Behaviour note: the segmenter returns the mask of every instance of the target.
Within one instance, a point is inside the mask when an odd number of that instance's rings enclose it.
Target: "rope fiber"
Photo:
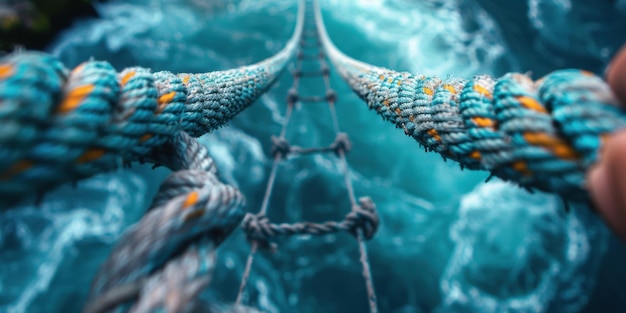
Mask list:
[[[165,154],[155,151],[163,165],[170,165],[173,172],[163,184],[152,206],[141,220],[127,230],[102,266],[93,282],[88,302],[83,312],[88,313],[108,312],[111,308],[118,308],[125,312],[158,312],[164,308],[168,312],[183,312],[193,305],[195,298],[210,282],[210,274],[215,264],[215,249],[242,220],[245,200],[242,194],[232,186],[222,184],[217,177],[217,171],[204,146],[184,132],[180,132],[164,149],[185,152]]]
[[[427,151],[435,151],[445,158],[459,162],[462,168],[490,171],[493,176],[514,182],[531,191],[535,189],[558,194],[565,200],[580,202],[589,201],[585,183],[585,174],[596,161],[604,138],[612,132],[626,126],[626,115],[619,105],[609,86],[599,77],[587,71],[572,69],[558,70],[536,81],[523,74],[510,73],[498,79],[483,75],[478,75],[469,80],[451,77],[446,79],[391,70],[354,60],[337,49],[327,34],[320,11],[316,9],[316,22],[324,50],[342,78],[350,85],[351,89],[385,120],[392,123],[418,142]]]
[[[283,49],[272,57],[255,64],[231,70],[197,74],[174,74],[170,72],[152,72],[148,69],[137,67],[126,69],[119,73],[107,62],[88,61],[70,71],[57,59],[47,54],[32,52],[19,52],[0,58],[0,197],[9,206],[30,195],[44,192],[64,183],[71,182],[117,168],[121,164],[143,160],[152,150],[166,142],[181,130],[195,138],[227,124],[229,120],[251,104],[269,88],[295,54],[301,35],[301,25],[297,24],[291,39]]]

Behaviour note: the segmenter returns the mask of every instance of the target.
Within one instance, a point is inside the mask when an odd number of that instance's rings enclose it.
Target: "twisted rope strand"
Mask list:
[[[187,151],[184,155],[172,153],[167,156],[158,152],[160,160],[168,159],[163,164],[192,165],[173,172],[163,184],[153,206],[139,222],[128,229],[102,266],[93,283],[85,313],[104,312],[116,307],[125,312],[162,312],[158,309],[165,309],[167,313],[184,312],[192,304],[192,300],[209,284],[211,271],[215,264],[215,249],[242,220],[245,200],[242,194],[232,186],[224,185],[218,180],[212,160],[196,161],[199,154],[208,159],[205,147],[184,132],[180,132],[171,144],[180,146],[180,150]],[[166,195],[170,200],[162,200]]]
[[[74,181],[116,168],[119,164],[141,160],[153,149],[163,144],[182,130],[195,138],[222,126],[257,99],[270,87],[295,54],[301,34],[302,24],[299,20],[291,38],[283,49],[274,56],[252,65],[230,70],[198,74],[175,74],[168,72],[153,72],[139,67],[128,68],[118,74],[108,62],[88,61],[69,72],[58,60],[47,54],[28,52],[15,53],[0,59],[0,195],[8,203],[13,203],[30,194],[43,192],[67,182]]]
[[[468,80],[453,78],[444,79],[403,72],[398,72],[357,61],[340,52],[331,41],[319,16],[317,24],[325,51],[340,75],[363,100],[385,120],[394,124],[428,150],[436,152],[470,169],[486,170],[505,180],[513,181],[526,188],[556,193],[565,199],[573,201],[588,201],[585,185],[585,173],[597,160],[603,139],[610,133],[626,125],[626,114],[617,105],[617,101],[607,84],[600,78],[586,71],[569,69],[554,72],[535,82],[523,74],[511,73],[497,79],[482,75]]]

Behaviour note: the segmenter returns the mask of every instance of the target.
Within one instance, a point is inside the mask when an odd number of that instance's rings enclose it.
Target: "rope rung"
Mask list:
[[[309,154],[324,153],[334,151],[333,147],[332,146],[322,147],[318,147],[304,148],[296,146],[292,147],[291,152],[296,154],[303,155]]]
[[[323,59],[325,56],[323,52],[320,52],[316,54],[307,54],[302,51],[300,51],[297,56],[299,59],[304,60],[316,60]]]
[[[322,68],[322,69],[314,71],[294,71],[294,76],[297,77],[311,77],[322,76],[327,75],[328,71],[328,69],[326,68]]]
[[[317,40],[313,42],[307,41],[303,39],[303,40],[300,41],[300,46],[304,48],[311,47],[316,47],[320,46],[321,43]]]
[[[316,96],[312,96],[308,97],[301,97],[298,99],[302,102],[306,102],[310,103],[315,102],[324,102],[325,100],[325,98],[324,97]]]
[[[281,236],[309,235],[320,236],[345,231],[356,237],[360,229],[366,241],[371,239],[377,231],[379,224],[379,219],[374,202],[368,197],[363,197],[359,199],[359,204],[353,207],[350,212],[346,215],[342,221],[329,221],[318,223],[308,222],[286,223],[272,223],[265,215],[249,214],[246,215],[241,226],[246,234],[249,240],[258,242],[263,246],[268,247],[272,246],[271,238]]]
[[[308,32],[303,32],[303,35],[302,33],[303,38],[318,38],[318,33],[315,31],[312,31]]]

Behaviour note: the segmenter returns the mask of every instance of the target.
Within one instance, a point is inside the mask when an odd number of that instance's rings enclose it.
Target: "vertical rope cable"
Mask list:
[[[367,253],[367,249],[364,240],[362,230],[358,229],[356,238],[358,242],[360,257],[359,259],[362,266],[362,275],[365,282],[368,295],[370,310],[373,313],[378,312],[377,299],[373,283],[370,266]],[[349,169],[344,149],[340,149],[337,153],[339,157],[342,169],[343,178],[351,204],[351,211],[354,211],[358,206],[354,193],[354,191],[351,180],[349,176]],[[338,119],[335,107],[336,96],[327,96],[327,101],[333,122],[336,137],[341,136]],[[334,95],[334,91],[330,88],[330,76],[329,78],[328,70],[323,76],[325,88],[325,93],[328,95]],[[320,63],[323,68],[328,68],[326,61],[322,58],[320,58]]]

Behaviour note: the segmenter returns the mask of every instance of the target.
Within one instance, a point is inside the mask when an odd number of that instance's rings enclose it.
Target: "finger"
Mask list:
[[[619,236],[626,241],[626,162],[623,162],[623,158],[626,154],[626,130],[622,130],[610,136],[604,144],[601,154],[601,160],[588,174],[587,181],[592,201],[599,213],[604,219],[608,225]]]
[[[607,70],[606,77],[608,83],[611,88],[618,99],[622,104],[626,106],[626,44],[614,57],[611,62]]]

